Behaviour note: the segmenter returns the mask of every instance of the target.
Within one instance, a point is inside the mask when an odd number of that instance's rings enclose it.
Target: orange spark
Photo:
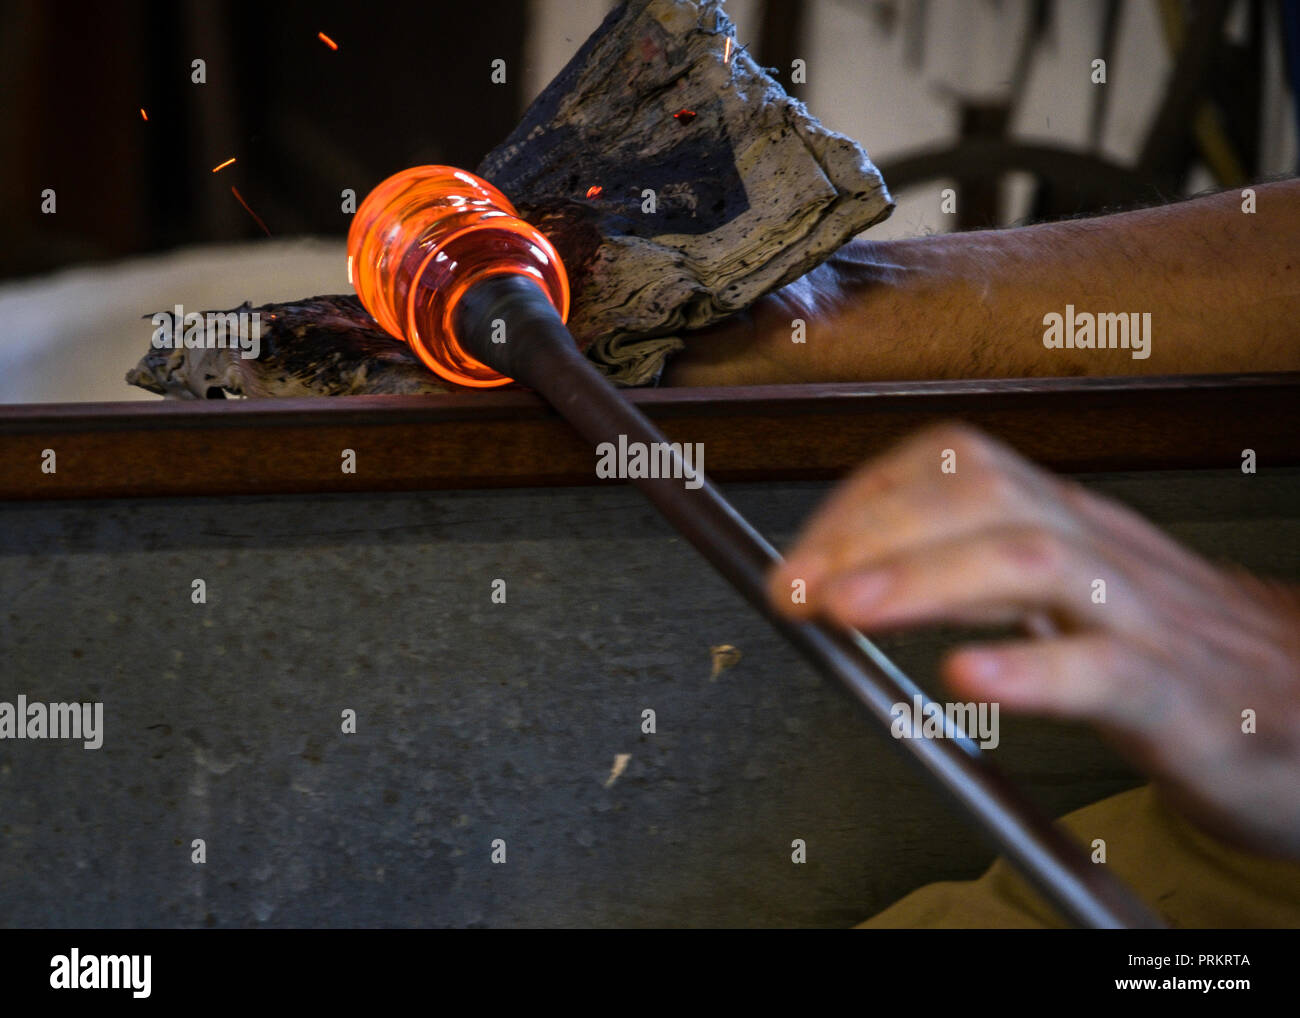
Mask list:
[[[732,40],[730,36],[728,36],[725,41],[724,54],[724,64],[729,63],[732,45]]]
[[[140,113],[143,120],[147,122],[149,118],[148,118],[146,110],[144,108],[140,108]]]
[[[332,50],[335,51],[339,50],[338,44],[334,41],[322,31],[323,32],[318,32],[318,38]]]
[[[269,238],[271,233],[259,216],[250,208],[238,191],[236,187],[232,185],[231,190],[235,197],[256,222]]]
[[[599,196],[602,192],[603,188],[599,185],[592,185],[586,192],[586,197],[589,199],[593,199]]]
[[[236,162],[236,157],[232,157],[213,168],[212,172],[216,173],[228,166]]]

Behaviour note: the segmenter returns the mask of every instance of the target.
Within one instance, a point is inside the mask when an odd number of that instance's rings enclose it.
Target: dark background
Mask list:
[[[261,236],[260,228],[229,191],[233,184],[275,235],[344,232],[340,191],[352,186],[360,198],[388,173],[426,161],[473,166],[516,122],[521,106],[519,73],[497,88],[464,88],[472,73],[487,77],[492,58],[519,69],[527,23],[526,0],[477,0],[473,3],[186,3],[156,1],[106,4],[6,4],[0,29],[0,81],[5,98],[0,138],[7,156],[0,165],[0,189],[11,242],[0,249],[0,275],[30,274],[74,261],[96,260],[201,241],[231,240]],[[59,216],[44,216],[33,197],[49,186],[56,190]],[[207,84],[191,84],[191,60],[206,60]],[[216,175],[210,169],[233,155],[239,161]],[[320,30],[340,44],[333,52],[316,37]]]

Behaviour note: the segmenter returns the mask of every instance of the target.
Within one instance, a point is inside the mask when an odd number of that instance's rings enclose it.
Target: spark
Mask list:
[[[232,185],[231,190],[235,197],[266,234],[269,237],[271,233],[262,220],[248,205],[238,191],[236,187]]]
[[[729,35],[725,40],[724,55],[724,64],[728,64],[731,57],[732,39]]]
[[[149,118],[145,109],[140,107],[140,113],[143,120],[147,122]]]
[[[624,772],[628,763],[631,758],[630,754],[621,753],[616,754],[611,772],[604,784],[605,789],[611,787],[615,782]]]
[[[328,36],[322,31],[318,33],[318,38],[333,51],[337,51],[339,47],[337,43]]]
[[[714,681],[724,671],[732,667],[740,661],[742,655],[739,649],[732,645],[724,644],[710,647],[712,666],[710,681]]]
[[[694,119],[696,115],[694,111],[686,109],[682,109],[673,114],[674,118],[684,123],[688,122]]]
[[[603,188],[599,185],[592,185],[586,192],[586,197],[589,199],[593,199],[599,196],[602,192]]]
[[[213,168],[212,172],[215,174],[226,167],[236,162],[236,157],[232,157]]]

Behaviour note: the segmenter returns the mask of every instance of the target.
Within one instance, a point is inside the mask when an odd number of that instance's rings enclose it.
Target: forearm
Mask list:
[[[687,349],[668,366],[666,384],[693,385],[939,378],[1160,374],[1300,370],[1300,180],[1257,185],[1257,213],[1244,214],[1238,190],[1137,212],[1021,228],[878,242],[855,240],[812,273],[726,323],[687,337]],[[1125,315],[1138,329],[1149,312],[1149,350],[1142,357],[1135,334],[1129,348],[1046,347],[1051,313],[1066,318],[1069,304],[1075,315]],[[795,318],[806,321],[804,343],[792,341]]]

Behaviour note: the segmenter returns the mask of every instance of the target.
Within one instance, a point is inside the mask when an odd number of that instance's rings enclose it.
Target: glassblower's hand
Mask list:
[[[962,699],[997,701],[1005,709],[1087,720],[1105,731],[1133,763],[1156,779],[1183,810],[1212,830],[1263,852],[1300,857],[1300,601],[1295,592],[1216,567],[1183,548],[1133,512],[1037,468],[999,442],[963,426],[946,426],[926,431],[861,469],[820,508],[771,580],[770,596],[775,607],[791,616],[824,615],[867,632],[929,622],[1024,625],[1037,639],[960,648],[944,661],[944,678]],[[802,580],[805,603],[791,596]],[[1104,604],[1095,597],[1104,580]]]

